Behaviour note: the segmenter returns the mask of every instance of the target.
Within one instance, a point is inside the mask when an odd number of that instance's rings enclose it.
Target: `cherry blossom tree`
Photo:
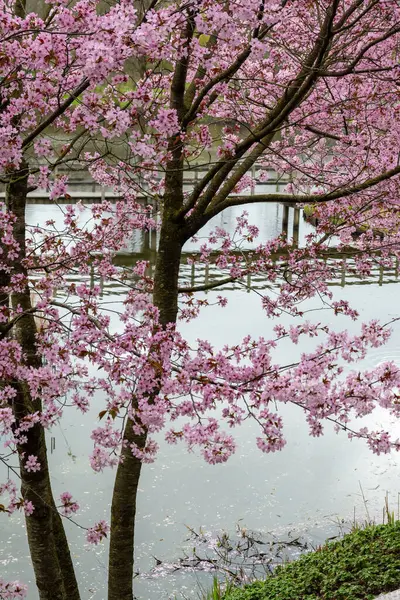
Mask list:
[[[89,461],[95,471],[116,467],[110,523],[98,521],[87,532],[87,540],[98,544],[110,531],[109,600],[131,600],[136,496],[142,464],[154,460],[158,448],[153,434],[165,430],[166,441],[198,449],[211,464],[227,461],[236,448],[234,430],[246,419],[254,419],[261,429],[255,443],[262,452],[279,451],[285,443],[278,403],[293,403],[303,410],[313,436],[321,435],[326,419],[366,442],[376,454],[400,449],[400,441],[387,432],[352,428],[351,419],[369,414],[378,405],[399,416],[398,368],[390,361],[366,372],[344,367],[365,356],[369,348],[384,344],[390,334],[389,324],[363,323],[357,337],[306,321],[301,303],[316,295],[334,312],[357,318],[356,308],[343,301],[333,301],[327,283],[333,268],[325,259],[335,237],[335,253],[352,254],[359,274],[366,277],[376,263],[387,266],[398,258],[400,214],[398,149],[400,8],[395,0],[264,0],[115,2],[107,11],[99,10],[97,0],[49,0],[45,14],[28,13],[24,0],[1,0],[0,169],[6,192],[1,218],[0,325],[0,430],[7,440],[0,460],[7,466],[16,454],[20,465],[0,487],[3,513],[24,509],[27,533],[40,599],[60,600],[81,598],[61,518],[79,516],[79,501],[67,490],[58,501],[53,497],[44,432],[60,420],[64,409],[86,411],[100,389],[108,399],[99,409],[99,427],[90,433],[95,446]],[[206,339],[193,348],[182,336],[177,321],[194,319],[208,304],[196,294],[255,273],[280,286],[275,296],[267,292],[260,298],[267,317],[276,319],[273,339],[246,337],[233,346],[214,349]],[[281,238],[264,242],[244,255],[239,242],[257,239],[258,229],[242,214],[233,235],[217,227],[202,246],[198,261],[218,266],[222,277],[203,286],[183,287],[179,281],[183,245],[226,208],[260,202],[309,204],[319,225],[301,249]],[[53,201],[68,197],[68,176],[56,173],[60,166],[87,168],[94,180],[113,189],[119,200],[83,207],[81,203],[64,207],[63,227],[49,220],[45,226],[27,227],[24,210],[29,192],[44,187]],[[157,260],[153,275],[143,260],[131,268],[118,266],[115,258],[136,231],[159,227]],[[100,286],[77,282],[90,272],[104,280],[121,282],[127,290],[116,328],[102,302]],[[320,338],[313,352],[300,354],[296,364],[275,364],[273,351],[285,339],[297,344],[305,337]],[[256,194],[254,180],[265,180],[270,169],[287,182],[283,193]],[[0,598],[23,598],[23,584],[0,581]],[[201,166],[208,168],[187,191],[184,178]],[[298,325],[286,329],[278,319],[284,311],[298,318]],[[161,224],[154,222],[154,208],[160,208]],[[222,292],[216,301],[223,307],[227,301]]]

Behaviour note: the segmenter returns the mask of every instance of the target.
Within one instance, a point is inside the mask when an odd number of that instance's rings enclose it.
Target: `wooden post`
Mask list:
[[[156,229],[152,229],[150,232],[150,249],[154,251],[158,250],[157,249],[157,231]]]
[[[142,252],[145,253],[150,249],[150,234],[148,230],[146,229],[144,232],[143,236],[142,247]]]
[[[341,287],[344,287],[346,282],[346,259],[344,259],[342,260],[341,271]]]
[[[378,282],[379,286],[382,286],[383,281],[384,269],[383,265],[380,265],[379,274],[379,278]]]
[[[283,204],[282,228],[282,232],[286,234],[287,237],[288,231],[289,211],[289,206]]]
[[[294,245],[297,249],[298,246],[299,240],[299,231],[300,213],[300,209],[298,208],[294,208],[294,212],[293,231],[293,241]]]
[[[195,283],[195,264],[196,263],[192,262],[191,267],[191,287],[194,287]]]

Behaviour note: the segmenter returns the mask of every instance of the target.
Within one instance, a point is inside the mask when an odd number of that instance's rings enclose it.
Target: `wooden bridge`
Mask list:
[[[229,270],[217,267],[215,263],[218,253],[212,254],[208,264],[197,262],[200,253],[194,252],[183,252],[180,271],[180,288],[201,288],[209,286],[213,286],[207,293],[224,291],[243,290],[249,291],[254,290],[261,291],[276,288],[279,284],[279,280],[273,284],[268,278],[266,273],[250,273],[241,279],[227,282],[217,286],[217,282],[229,278]],[[343,287],[351,285],[367,285],[376,284],[380,286],[399,282],[399,262],[397,258],[391,267],[384,267],[377,262],[373,267],[370,275],[362,278],[357,272],[354,256],[354,252],[340,252],[333,249],[328,252],[321,253],[321,261],[330,268],[332,274],[330,280],[326,283],[331,287]],[[145,252],[118,254],[115,258],[114,264],[122,267],[131,268],[140,260],[147,260],[149,264],[148,276],[154,273],[156,251],[149,250]],[[94,271],[85,278],[92,287],[96,282],[100,287],[105,295],[112,294],[120,295],[126,293],[126,289],[124,285],[112,282],[105,282],[100,278],[95,278]],[[276,266],[282,266],[282,277],[288,252],[282,252],[271,255],[271,259]],[[243,258],[243,267],[254,253],[251,249],[235,253]],[[290,281],[291,275],[289,271],[285,275],[287,281]],[[133,275],[130,283],[134,284],[136,279]]]
[[[344,255],[332,249],[323,259],[332,265],[334,275],[327,285],[334,286],[355,285],[368,285],[374,283],[381,285],[398,282],[398,262],[390,269],[377,265],[368,279],[357,276],[354,260],[349,253]],[[219,270],[212,261],[207,265],[196,262],[197,252],[183,252],[180,274],[181,285],[187,287],[207,286],[227,277],[230,273]],[[120,197],[109,188],[101,186],[88,177],[87,171],[74,171],[69,183],[68,198],[61,199],[57,203],[68,203],[81,199],[86,202],[99,202],[103,200],[115,200]],[[116,264],[129,267],[139,260],[148,260],[153,270],[158,240],[157,230],[144,233],[139,252],[121,252],[115,259]],[[281,230],[293,243],[293,247],[299,247],[299,234],[302,210],[287,203],[283,203],[282,211]],[[257,185],[262,186],[265,193],[265,186],[270,193],[279,193],[290,180],[288,176],[280,177],[271,169],[262,169],[254,166],[251,173]],[[262,290],[272,286],[265,275],[259,274],[250,274],[242,280],[229,283],[218,289],[228,290],[241,288]],[[188,191],[207,171],[209,167],[196,167],[185,171],[184,183]],[[53,204],[45,190],[37,190],[29,194],[29,203]],[[119,287],[108,283],[104,287],[104,293],[113,288]],[[282,262],[282,254],[270,258],[277,262]],[[248,258],[251,250],[241,251],[244,259]],[[60,170],[58,174],[68,174],[67,169]],[[264,183],[265,171],[268,171],[268,179]],[[94,282],[93,274],[87,278]],[[4,190],[0,195],[4,198]]]
[[[65,167],[65,165],[57,168],[56,174],[69,176],[68,185],[67,196],[57,199],[57,204],[68,204],[81,200],[87,203],[96,203],[106,200],[114,201],[121,198],[121,193],[116,193],[113,188],[103,186],[99,184],[91,178],[87,170],[82,169],[72,170]],[[275,193],[282,192],[291,179],[286,175],[279,176],[275,171],[271,169],[254,166],[249,172],[257,185],[267,186],[270,193]],[[209,170],[208,166],[195,166],[185,169],[183,180],[185,191],[190,191],[193,187]],[[29,193],[28,198],[29,203],[51,204],[55,202],[49,199],[49,194],[47,190],[42,189],[38,189]],[[4,185],[0,187],[0,200],[5,198]],[[151,203],[152,194],[149,192],[148,196],[144,193],[142,199],[148,198]],[[268,178],[264,183],[265,173]],[[146,185],[144,182],[143,188],[145,191]],[[162,174],[160,172],[160,182]]]

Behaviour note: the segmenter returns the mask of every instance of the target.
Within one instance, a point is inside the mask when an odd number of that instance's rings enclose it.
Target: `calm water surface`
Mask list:
[[[334,521],[338,519],[352,520],[354,512],[361,521],[367,516],[360,491],[360,482],[367,498],[369,513],[379,519],[386,491],[396,506],[400,473],[398,456],[374,456],[362,441],[351,441],[328,426],[322,439],[310,438],[302,412],[294,406],[284,406],[280,410],[284,419],[287,444],[283,451],[272,455],[264,455],[255,446],[256,428],[247,422],[236,433],[239,447],[235,456],[225,465],[209,466],[196,454],[187,452],[183,446],[168,446],[160,440],[161,450],[156,462],[144,467],[140,484],[136,544],[137,568],[146,573],[154,564],[153,556],[166,561],[177,559],[188,545],[186,525],[216,532],[223,529],[234,532],[237,521],[256,531],[280,534],[293,530],[305,533],[317,543],[335,531]],[[86,527],[102,518],[109,519],[108,508],[112,491],[113,473],[94,474],[89,468],[88,459],[92,446],[88,433],[98,422],[96,416],[103,406],[100,396],[85,416],[67,410],[63,422],[49,434],[55,438],[55,449],[50,456],[55,495],[69,489],[82,505],[76,520]],[[237,341],[247,334],[269,336],[275,323],[265,318],[257,295],[244,289],[228,291],[228,306],[224,309],[209,306],[197,321],[179,326],[189,341],[201,336],[216,346]],[[107,545],[92,547],[85,543],[84,531],[67,523],[69,539],[81,586],[82,600],[102,600],[106,598]],[[353,302],[364,320],[377,317],[385,320],[398,315],[399,288],[394,277],[384,278],[381,286],[375,276],[368,286],[356,284],[333,288],[335,295]],[[8,579],[19,578],[30,585],[29,600],[37,600],[21,515],[14,515],[1,521],[0,563],[2,576]],[[199,584],[208,585],[203,575],[177,573],[161,579],[138,578],[135,590],[140,600],[165,600],[176,595],[177,599],[198,597]],[[270,239],[282,231],[283,206],[278,205],[251,206],[250,221],[260,226],[260,240]],[[398,328],[387,345],[370,353],[362,366],[371,368],[383,360],[400,358]],[[33,225],[57,216],[57,206],[33,204],[29,206],[28,221]],[[309,319],[330,323],[357,333],[359,325],[344,318],[333,318],[330,313],[316,312]],[[291,344],[279,347],[276,359],[288,362],[296,359],[298,352],[312,349],[311,341],[297,349]],[[235,218],[243,211],[231,209],[217,218],[215,223],[232,230]],[[367,421],[378,426],[399,427],[380,410]],[[115,286],[105,286],[103,295],[113,302],[121,302],[123,290]],[[132,241],[131,251],[140,252],[147,241],[139,233]],[[311,228],[300,219],[299,243]],[[289,209],[289,237],[293,226],[293,210]],[[196,245],[188,244],[186,250],[196,250]],[[284,317],[281,322],[289,324],[290,318]]]

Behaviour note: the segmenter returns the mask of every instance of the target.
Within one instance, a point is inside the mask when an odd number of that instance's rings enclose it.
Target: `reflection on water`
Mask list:
[[[198,455],[189,453],[181,446],[169,446],[160,439],[161,450],[156,463],[145,466],[141,480],[137,518],[137,569],[146,571],[154,565],[153,556],[169,562],[181,555],[180,549],[185,546],[187,527],[234,531],[237,521],[254,530],[282,533],[289,530],[306,531],[317,543],[335,531],[334,519],[352,519],[355,507],[357,519],[364,520],[365,512],[359,486],[360,481],[366,496],[370,514],[380,518],[385,492],[389,491],[394,505],[398,487],[398,458],[394,455],[375,457],[361,441],[347,439],[343,434],[336,435],[329,425],[321,439],[310,438],[300,410],[293,406],[283,406],[280,410],[284,419],[288,445],[278,454],[264,455],[255,446],[255,427],[248,421],[237,432],[239,450],[226,465],[206,465]],[[81,509],[77,517],[82,525],[87,526],[102,518],[108,519],[108,506],[111,497],[113,473],[95,474],[89,469],[88,458],[92,445],[87,432],[96,425],[103,399],[98,396],[90,412],[83,416],[73,411],[66,411],[62,424],[54,429],[55,447],[50,457],[55,495],[68,490],[80,501]],[[192,343],[200,336],[209,340],[212,345],[232,344],[245,335],[270,337],[274,323],[264,317],[258,296],[242,287],[227,292],[228,307],[209,306],[197,320],[180,326],[183,334]],[[341,290],[340,272],[336,287],[332,287],[335,299],[343,298],[354,304],[364,320],[397,316],[397,273],[387,272],[379,281],[379,273],[374,274],[367,287],[361,286],[355,277]],[[67,522],[68,534],[81,585],[82,599],[105,600],[107,546],[87,547],[82,530]],[[0,550],[3,577],[21,579],[31,584],[29,600],[37,600],[21,516],[16,514],[2,521],[2,544]],[[143,600],[165,600],[170,597],[197,599],[198,583],[206,584],[205,576],[178,573],[161,579],[137,579],[136,594]],[[249,220],[260,227],[262,241],[273,237],[282,231],[284,207],[277,205],[251,206]],[[361,366],[371,367],[384,360],[400,358],[397,329],[386,347],[372,350]],[[359,325],[341,316],[335,317],[330,313],[311,313],[310,319],[357,332]],[[56,206],[29,205],[29,222],[36,224],[56,216]],[[157,240],[135,232],[130,250],[137,255],[144,251],[150,256]],[[300,350],[290,344],[282,345],[276,351],[276,361],[292,362]],[[103,290],[104,298],[113,303],[121,303],[123,290],[117,285],[106,284]],[[210,228],[218,224],[230,230],[239,211],[230,210],[220,215]],[[366,420],[378,427],[395,427],[382,409]],[[311,227],[299,219],[299,245]],[[293,230],[294,211],[286,210],[289,236]],[[182,265],[182,280],[191,281],[191,268]],[[314,342],[308,339],[301,347],[300,352],[311,350]],[[289,316],[283,316],[281,322],[285,326],[293,322]],[[196,245],[187,244],[185,252],[196,252]],[[199,281],[206,275],[200,273],[196,275]],[[209,278],[214,277],[210,266]],[[386,281],[392,285],[379,285]]]

